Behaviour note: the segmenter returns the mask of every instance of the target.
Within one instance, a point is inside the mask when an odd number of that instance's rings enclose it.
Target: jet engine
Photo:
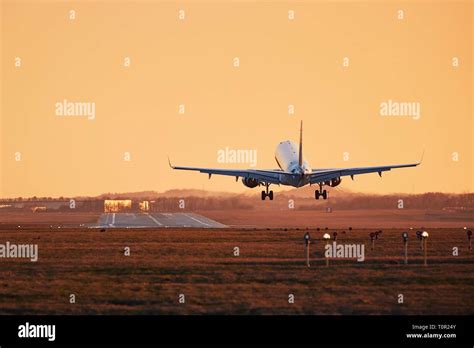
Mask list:
[[[242,181],[245,186],[250,188],[254,188],[259,185],[259,184],[258,180],[251,178],[242,178]]]
[[[341,183],[342,179],[339,177],[338,178],[332,179],[330,182],[330,186],[333,187],[337,186]]]
[[[324,184],[329,186],[332,187],[338,186],[341,182],[343,180],[339,177],[334,179],[333,179],[329,181],[325,181]]]

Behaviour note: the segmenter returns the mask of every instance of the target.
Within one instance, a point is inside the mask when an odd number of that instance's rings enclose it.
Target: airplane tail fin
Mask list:
[[[301,119],[300,130],[300,134],[299,151],[299,166],[301,167],[303,164],[303,123]]]

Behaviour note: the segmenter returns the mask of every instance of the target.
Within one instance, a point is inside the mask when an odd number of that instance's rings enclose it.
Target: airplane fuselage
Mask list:
[[[313,171],[307,161],[303,158],[301,166],[299,160],[298,146],[294,142],[286,140],[279,143],[275,151],[275,159],[280,169],[287,173],[292,173],[292,175],[281,175],[281,184],[297,187],[302,187],[309,183],[309,176],[303,174],[309,174]]]

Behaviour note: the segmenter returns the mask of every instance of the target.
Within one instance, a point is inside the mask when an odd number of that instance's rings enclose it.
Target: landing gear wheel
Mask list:
[[[269,183],[265,183],[266,190],[261,192],[261,199],[264,200],[267,198],[265,197],[269,197],[270,200],[273,200],[273,191],[269,191],[269,187],[270,185]]]
[[[319,190],[316,190],[315,193],[315,199],[318,200],[319,200],[320,194]]]
[[[325,189],[322,194],[324,200],[326,200],[328,196],[328,193]]]

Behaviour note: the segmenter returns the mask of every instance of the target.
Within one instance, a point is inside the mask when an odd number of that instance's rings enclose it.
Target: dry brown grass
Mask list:
[[[310,231],[315,242],[311,245],[312,267],[306,268],[304,258],[303,230],[247,230],[241,229],[207,230],[148,229],[132,230],[63,229],[54,231],[38,227],[24,231],[7,229],[0,231],[0,243],[39,243],[39,260],[36,264],[26,260],[0,259],[0,314],[270,314],[474,314],[474,252],[468,253],[466,234],[460,229],[430,229],[429,265],[424,268],[418,242],[412,231],[409,245],[410,265],[403,265],[402,258],[401,230],[385,230],[374,251],[370,250],[369,230],[339,231],[338,241],[342,243],[366,243],[366,261],[361,263],[351,260],[333,260],[327,269],[322,258],[323,242],[320,238],[325,231]],[[186,295],[186,304],[177,304],[180,292]],[[122,254],[125,246],[131,247],[131,256],[127,257]],[[69,293],[75,293],[77,303],[69,304]],[[295,294],[295,304],[288,304],[288,293]],[[235,258],[232,253],[235,246],[239,246],[241,255]],[[452,257],[452,247],[459,247],[460,256]],[[405,304],[397,304],[397,295],[404,294]]]
[[[27,211],[10,212],[0,211],[0,228],[11,227],[15,227],[18,225],[25,226],[32,225],[36,226],[57,225],[77,225],[87,223],[96,223],[102,213],[92,212],[79,212],[75,213],[63,212],[42,212],[34,213]]]
[[[331,213],[327,213],[324,209],[306,210],[295,210],[286,208],[279,211],[259,210],[235,210],[231,211],[221,210],[205,211],[197,212],[221,223],[232,226],[261,227],[313,227],[348,228],[349,226],[361,228],[406,228],[412,226],[416,228],[420,226],[435,228],[463,227],[474,224],[474,214],[468,214],[464,212],[457,212],[438,210],[416,209],[371,209],[349,210],[335,210]],[[272,205],[271,201],[266,201],[261,204]]]

